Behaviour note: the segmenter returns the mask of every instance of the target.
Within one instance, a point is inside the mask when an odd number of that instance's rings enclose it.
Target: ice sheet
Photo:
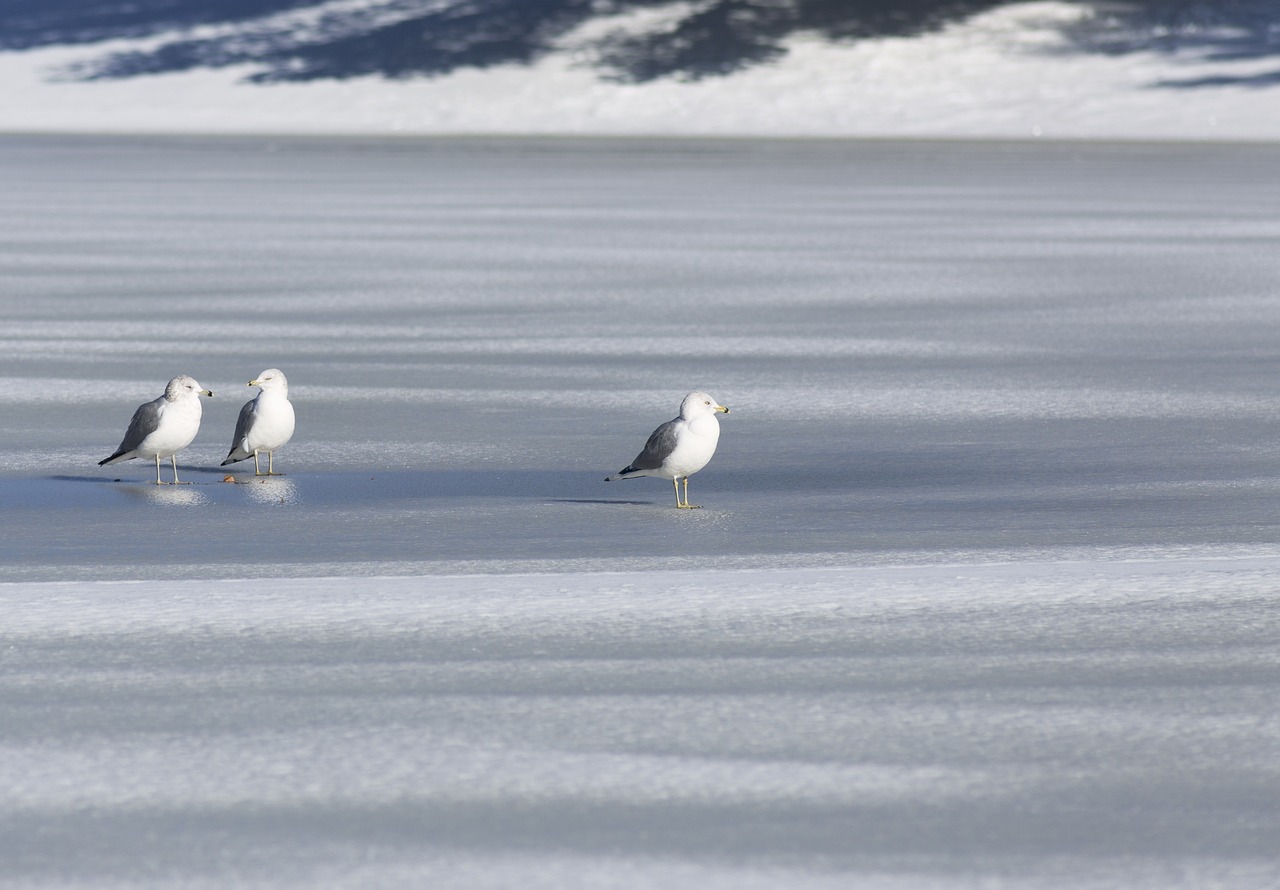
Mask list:
[[[1263,147],[897,143],[80,139],[28,138],[0,140],[7,216],[0,223],[0,411],[1,579],[116,578],[526,570],[530,565],[671,568],[710,558],[741,566],[801,560],[849,564],[1073,549],[1266,548],[1277,542],[1274,423],[1279,219],[1275,152]],[[731,406],[714,461],[696,477],[700,513],[676,514],[661,479],[603,483],[684,393],[701,387]],[[176,373],[190,373],[213,390],[198,438],[179,458],[190,487],[156,490],[141,463],[99,469],[130,411]],[[279,457],[289,476],[266,484],[225,485],[222,461],[251,375],[275,365],[290,375],[298,432]]]
[[[1274,887],[1277,882],[1277,477],[1275,473],[1277,160],[1268,147],[914,143],[35,139],[0,140],[0,377],[0,884],[24,887],[816,887]],[[603,483],[673,402],[695,386],[731,405],[715,460],[694,479],[703,511],[675,511],[663,480]],[[144,464],[99,468],[128,412],[175,372],[212,388],[201,433],[179,462],[193,486],[155,487]],[[220,467],[250,376],[273,365],[289,374],[299,431],[280,455],[287,477],[228,484]]]

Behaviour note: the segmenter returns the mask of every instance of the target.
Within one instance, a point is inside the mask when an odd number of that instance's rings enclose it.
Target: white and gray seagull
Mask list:
[[[213,393],[203,387],[191,376],[181,375],[169,381],[163,395],[138,407],[116,452],[99,462],[99,467],[138,458],[153,458],[156,465],[156,484],[162,484],[160,473],[160,460],[165,457],[170,457],[173,469],[173,484],[179,484],[176,462],[176,455],[193,441],[199,429],[202,414],[201,395],[212,397]]]
[[[281,475],[273,471],[273,453],[289,441],[295,429],[295,416],[293,407],[288,398],[288,382],[282,371],[273,368],[264,371],[246,385],[260,387],[259,393],[243,406],[239,414],[231,447],[223,466],[253,457],[255,465],[255,475],[260,477],[259,454],[265,452],[268,457],[268,476]]]
[[[720,429],[716,413],[729,414],[729,408],[719,404],[708,393],[692,392],[681,403],[679,416],[659,426],[650,436],[644,448],[631,464],[614,475],[606,477],[606,481],[645,476],[653,476],[671,479],[675,487],[676,507],[683,509],[697,509],[699,505],[691,505],[688,500],[688,477],[701,469],[709,462],[717,447]],[[684,495],[682,501],[680,485],[683,479]]]

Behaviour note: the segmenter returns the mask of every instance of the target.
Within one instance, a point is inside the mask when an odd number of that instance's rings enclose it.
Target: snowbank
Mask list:
[[[1248,79],[1269,73],[1275,63],[1265,58],[1223,58],[1200,46],[1174,51],[1138,47],[1123,53],[1094,52],[1068,36],[1089,12],[1077,4],[1038,2],[1005,6],[923,36],[834,43],[803,34],[791,38],[781,59],[731,75],[690,81],[668,78],[640,84],[603,81],[588,64],[596,32],[626,23],[596,21],[561,39],[560,49],[532,65],[466,69],[435,78],[393,80],[371,77],[298,83],[251,84],[251,65],[88,82],[66,78],[68,68],[106,53],[153,46],[159,38],[0,54],[0,131],[199,133],[719,135],[836,137],[929,136],[955,137],[1264,140],[1280,138],[1276,88],[1247,84]]]

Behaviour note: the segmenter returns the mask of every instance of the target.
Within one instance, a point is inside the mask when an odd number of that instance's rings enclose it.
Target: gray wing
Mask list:
[[[222,465],[246,459],[253,453],[242,447],[256,417],[257,409],[257,399],[255,398],[245,403],[239,413],[231,447],[225,460]]]
[[[627,469],[621,472],[658,469],[676,447],[676,431],[678,420],[674,419],[661,425],[652,433],[643,449]]]
[[[99,462],[100,466],[119,459],[138,448],[144,439],[158,428],[161,415],[161,398],[139,406],[132,418],[129,426],[117,450],[109,457]]]

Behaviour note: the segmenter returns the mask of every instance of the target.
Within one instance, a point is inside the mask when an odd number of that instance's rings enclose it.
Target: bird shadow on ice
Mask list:
[[[5,501],[14,506],[109,506],[129,501],[162,505],[303,505],[313,508],[354,508],[417,502],[423,504],[488,500],[607,507],[670,507],[670,490],[661,495],[612,497],[595,492],[603,484],[595,473],[564,470],[436,470],[294,471],[286,476],[256,477],[252,474],[229,474],[223,469],[179,466],[181,485],[156,485],[149,471],[129,477],[70,474],[7,480],[2,490]]]
[[[639,507],[642,511],[633,515],[651,515],[685,517],[702,517],[705,522],[711,517],[728,515],[730,511],[712,504],[698,505],[696,509],[676,509],[670,499],[635,500],[619,499],[558,498],[550,499],[548,503],[570,506],[592,506],[626,508],[633,511]]]
[[[600,498],[596,499],[586,498],[557,498],[552,500],[553,503],[588,505],[609,505],[632,506],[648,506],[654,504],[654,501],[644,500],[629,500]]]
[[[464,469],[438,470],[437,469],[332,473],[316,479],[308,477],[307,500],[311,503],[333,500],[353,501],[452,500],[456,501],[476,499],[562,501],[613,503],[609,499],[593,497],[595,475],[572,471],[528,469],[516,470]],[[323,482],[311,490],[314,481]]]
[[[99,475],[54,474],[43,478],[50,481],[70,483],[79,483],[154,484],[154,465],[148,462],[125,463],[113,467]],[[184,485],[193,482],[189,477],[216,473],[220,477],[225,474],[217,469],[194,465],[178,465],[178,471]],[[169,465],[166,461],[162,466],[162,478],[171,478]],[[205,479],[200,484],[210,481]]]

